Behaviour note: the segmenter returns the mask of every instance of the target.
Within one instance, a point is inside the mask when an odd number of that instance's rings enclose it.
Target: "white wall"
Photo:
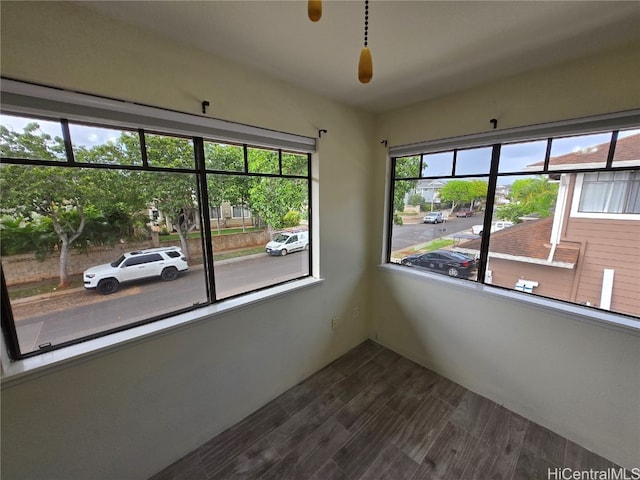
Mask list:
[[[640,452],[640,336],[618,332],[565,316],[446,286],[439,283],[379,269],[374,273],[372,297],[372,337],[400,353],[436,370],[451,379],[557,432],[613,461],[628,467],[637,466]],[[394,145],[481,132],[491,129],[489,119],[497,118],[500,129],[631,109],[640,107],[640,45],[635,45],[617,51],[506,79],[458,94],[387,113],[378,118],[378,138],[386,138]],[[382,218],[372,217],[371,236],[378,242],[372,253],[372,262],[379,261],[379,252],[382,247]],[[383,190],[385,181],[385,151],[376,152],[376,171],[375,190]],[[376,198],[375,210],[382,211],[384,198]]]
[[[320,285],[202,322],[183,330],[135,344],[121,350],[85,360],[17,383],[2,384],[2,479],[138,479],[150,476],[362,341],[366,339],[368,283],[366,272],[368,226],[366,221],[370,152],[373,123],[372,116],[350,109],[198,51],[112,21],[74,4],[1,2],[1,56],[3,76],[199,114],[202,99],[211,101],[210,115],[215,117],[315,137],[320,127],[329,130],[319,144],[319,158],[320,272],[325,281]],[[338,314],[344,319],[338,331],[331,331],[330,318]],[[361,313],[355,320],[350,313],[357,304]]]

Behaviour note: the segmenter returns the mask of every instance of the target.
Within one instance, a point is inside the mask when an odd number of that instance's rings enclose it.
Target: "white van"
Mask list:
[[[309,248],[308,231],[304,231],[285,231],[278,234],[266,245],[265,249],[266,253],[273,255],[284,256],[289,253],[302,250],[306,250]]]

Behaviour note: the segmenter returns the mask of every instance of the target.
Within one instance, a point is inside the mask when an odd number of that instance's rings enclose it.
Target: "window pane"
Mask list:
[[[460,150],[457,152],[456,163],[456,175],[481,174],[488,174],[489,172],[491,163],[492,147],[485,147],[476,149]]]
[[[308,173],[308,158],[306,154],[298,154],[283,152],[282,155],[282,173],[286,175],[301,175],[306,176]]]
[[[4,114],[0,114],[0,156],[4,157],[43,160],[66,161],[66,155],[60,122]]]
[[[214,248],[214,272],[217,298],[221,299],[255,290],[279,283],[309,275],[309,253],[310,241],[308,233],[308,181],[304,179],[290,179],[270,177],[253,177],[249,180],[245,177],[216,175],[212,174],[207,177],[208,188],[221,203],[222,219],[212,221]],[[230,201],[241,202],[244,187],[254,217],[232,218]],[[225,235],[229,225],[234,227],[231,234]]]
[[[407,178],[414,177],[414,178],[419,176],[420,156],[412,156],[410,157],[406,157],[396,158],[395,163],[395,174],[396,178]]]
[[[56,345],[168,314],[207,301],[197,211],[195,175],[114,170],[6,165],[0,170],[3,193],[1,209],[12,213],[2,217],[1,242],[2,263],[22,353],[37,351],[41,345]],[[128,267],[124,265],[129,257],[146,258],[145,249],[170,248],[179,255],[167,255],[157,250],[153,253],[163,259]],[[67,251],[66,269],[59,265],[66,251],[60,238],[77,236]],[[154,226],[154,209],[158,214]]]
[[[479,237],[471,231],[474,225],[483,223],[484,207],[488,184],[485,179],[435,179],[417,182],[403,181],[396,181],[396,199],[405,198],[407,203],[396,202],[397,209],[392,231],[391,254],[391,261],[445,275],[475,280],[477,273],[476,254],[468,255],[459,247],[466,242]],[[399,207],[405,207],[400,212]]]
[[[532,176],[518,180],[511,185],[509,195],[510,203],[496,209],[492,224],[486,282],[509,289],[637,316],[640,312],[637,297],[638,285],[640,281],[640,264],[637,259],[637,240],[640,234],[640,222],[612,222],[608,219],[586,218],[575,218],[567,215],[571,202],[558,199],[572,199],[574,184],[573,173],[561,175],[558,183],[541,176]],[[581,238],[588,241],[588,248],[582,248]],[[599,180],[596,172],[589,180]]]
[[[138,132],[111,129],[99,127],[73,124],[69,124],[69,126],[75,161],[81,163],[93,163],[129,165],[142,165],[140,141]]]
[[[277,151],[253,148],[252,147],[247,148],[249,172],[258,173],[279,174],[279,156]]]
[[[424,177],[447,176],[452,174],[453,168],[453,151],[445,152],[429,154],[425,154],[423,157],[422,176]]]
[[[549,170],[579,169],[586,168],[596,168],[605,166],[608,155],[611,137],[611,133],[601,133],[568,137],[553,139],[551,149],[549,166]]]
[[[242,146],[236,145],[222,144],[205,141],[204,146],[206,168],[208,169],[235,172],[244,172],[244,150]]]
[[[547,140],[541,140],[541,141],[507,144],[502,145],[501,149],[499,167],[499,172],[503,173],[525,171],[539,171],[543,170],[547,144]]]
[[[172,168],[195,168],[195,158],[194,154],[193,143],[191,139],[165,135],[145,133],[145,138],[148,162],[149,166]]]
[[[632,166],[640,166],[640,129],[633,129],[619,132],[613,159],[613,167]]]

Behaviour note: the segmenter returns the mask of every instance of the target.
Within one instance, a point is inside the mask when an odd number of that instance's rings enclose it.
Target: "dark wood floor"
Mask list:
[[[566,467],[576,470],[616,468],[613,464],[547,429],[414,363],[371,341],[366,341],[314,375],[154,476],[151,480],[248,479],[279,480],[452,479],[548,479],[547,470]]]

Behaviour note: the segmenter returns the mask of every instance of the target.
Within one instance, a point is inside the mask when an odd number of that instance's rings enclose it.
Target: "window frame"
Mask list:
[[[435,273],[418,271],[391,261],[392,248],[395,187],[396,182],[409,181],[432,181],[446,179],[468,179],[479,178],[486,179],[488,184],[485,212],[493,212],[498,178],[521,175],[555,175],[576,173],[581,176],[586,172],[640,170],[640,165],[612,164],[618,132],[628,129],[637,129],[640,124],[640,109],[627,111],[550,123],[423,142],[389,147],[387,159],[387,191],[385,217],[385,239],[382,256],[382,268],[397,271],[409,271],[413,275],[448,284],[454,283],[466,288],[479,289],[483,292],[510,296],[525,301],[525,297],[560,310],[585,311],[585,315],[608,319],[608,323],[620,324],[640,331],[640,316],[610,311],[537,294],[520,292],[513,289],[492,284],[493,271],[488,267],[492,214],[484,215],[477,280],[473,281],[449,278]],[[549,165],[552,139],[591,133],[610,133],[610,146],[605,167],[597,168],[590,165],[582,167]],[[498,171],[501,145],[539,141],[548,141],[543,168],[529,171],[516,170]],[[489,174],[455,175],[457,150],[488,147],[493,148]],[[451,175],[423,175],[422,163],[424,155],[445,154],[453,151],[453,171]],[[420,156],[420,175],[416,177],[396,176],[396,161],[400,158],[415,157]],[[586,214],[590,217],[640,220],[640,214]],[[580,199],[580,192],[575,191],[569,213],[572,217]]]
[[[318,272],[314,271],[313,226],[311,214],[308,221],[309,237],[308,274],[221,298],[216,297],[210,215],[207,197],[207,179],[209,175],[221,175],[286,178],[305,180],[307,187],[307,203],[310,213],[313,207],[314,191],[312,173],[312,158],[316,158],[316,142],[314,138],[291,134],[138,104],[19,82],[2,78],[2,114],[52,121],[61,123],[66,150],[66,160],[44,160],[17,158],[2,158],[2,163],[67,168],[82,168],[108,170],[132,170],[165,173],[182,173],[193,174],[198,188],[199,213],[202,232],[203,254],[205,258],[207,302],[152,317],[116,328],[24,353],[20,349],[4,274],[0,264],[3,344],[2,357],[4,367],[13,362],[49,354],[95,340],[100,344],[111,344],[109,337],[123,337],[134,336],[131,332],[148,324],[159,324],[186,314],[195,319],[212,311],[227,309],[212,306],[226,304],[234,308],[246,300],[252,302],[252,298],[268,298],[271,291],[276,294],[297,288],[296,284],[309,285],[318,280]],[[75,163],[69,133],[69,121],[75,124],[139,132],[142,165],[91,163]],[[145,133],[187,138],[194,148],[193,167],[170,167],[150,165],[146,156]],[[245,168],[243,172],[206,169],[203,150],[205,141],[223,144],[235,143],[243,146]],[[268,174],[247,171],[247,148],[265,149],[275,152],[280,160],[280,172]],[[307,161],[307,175],[282,174],[281,161],[283,151],[299,154]],[[145,330],[161,331],[153,327]]]

